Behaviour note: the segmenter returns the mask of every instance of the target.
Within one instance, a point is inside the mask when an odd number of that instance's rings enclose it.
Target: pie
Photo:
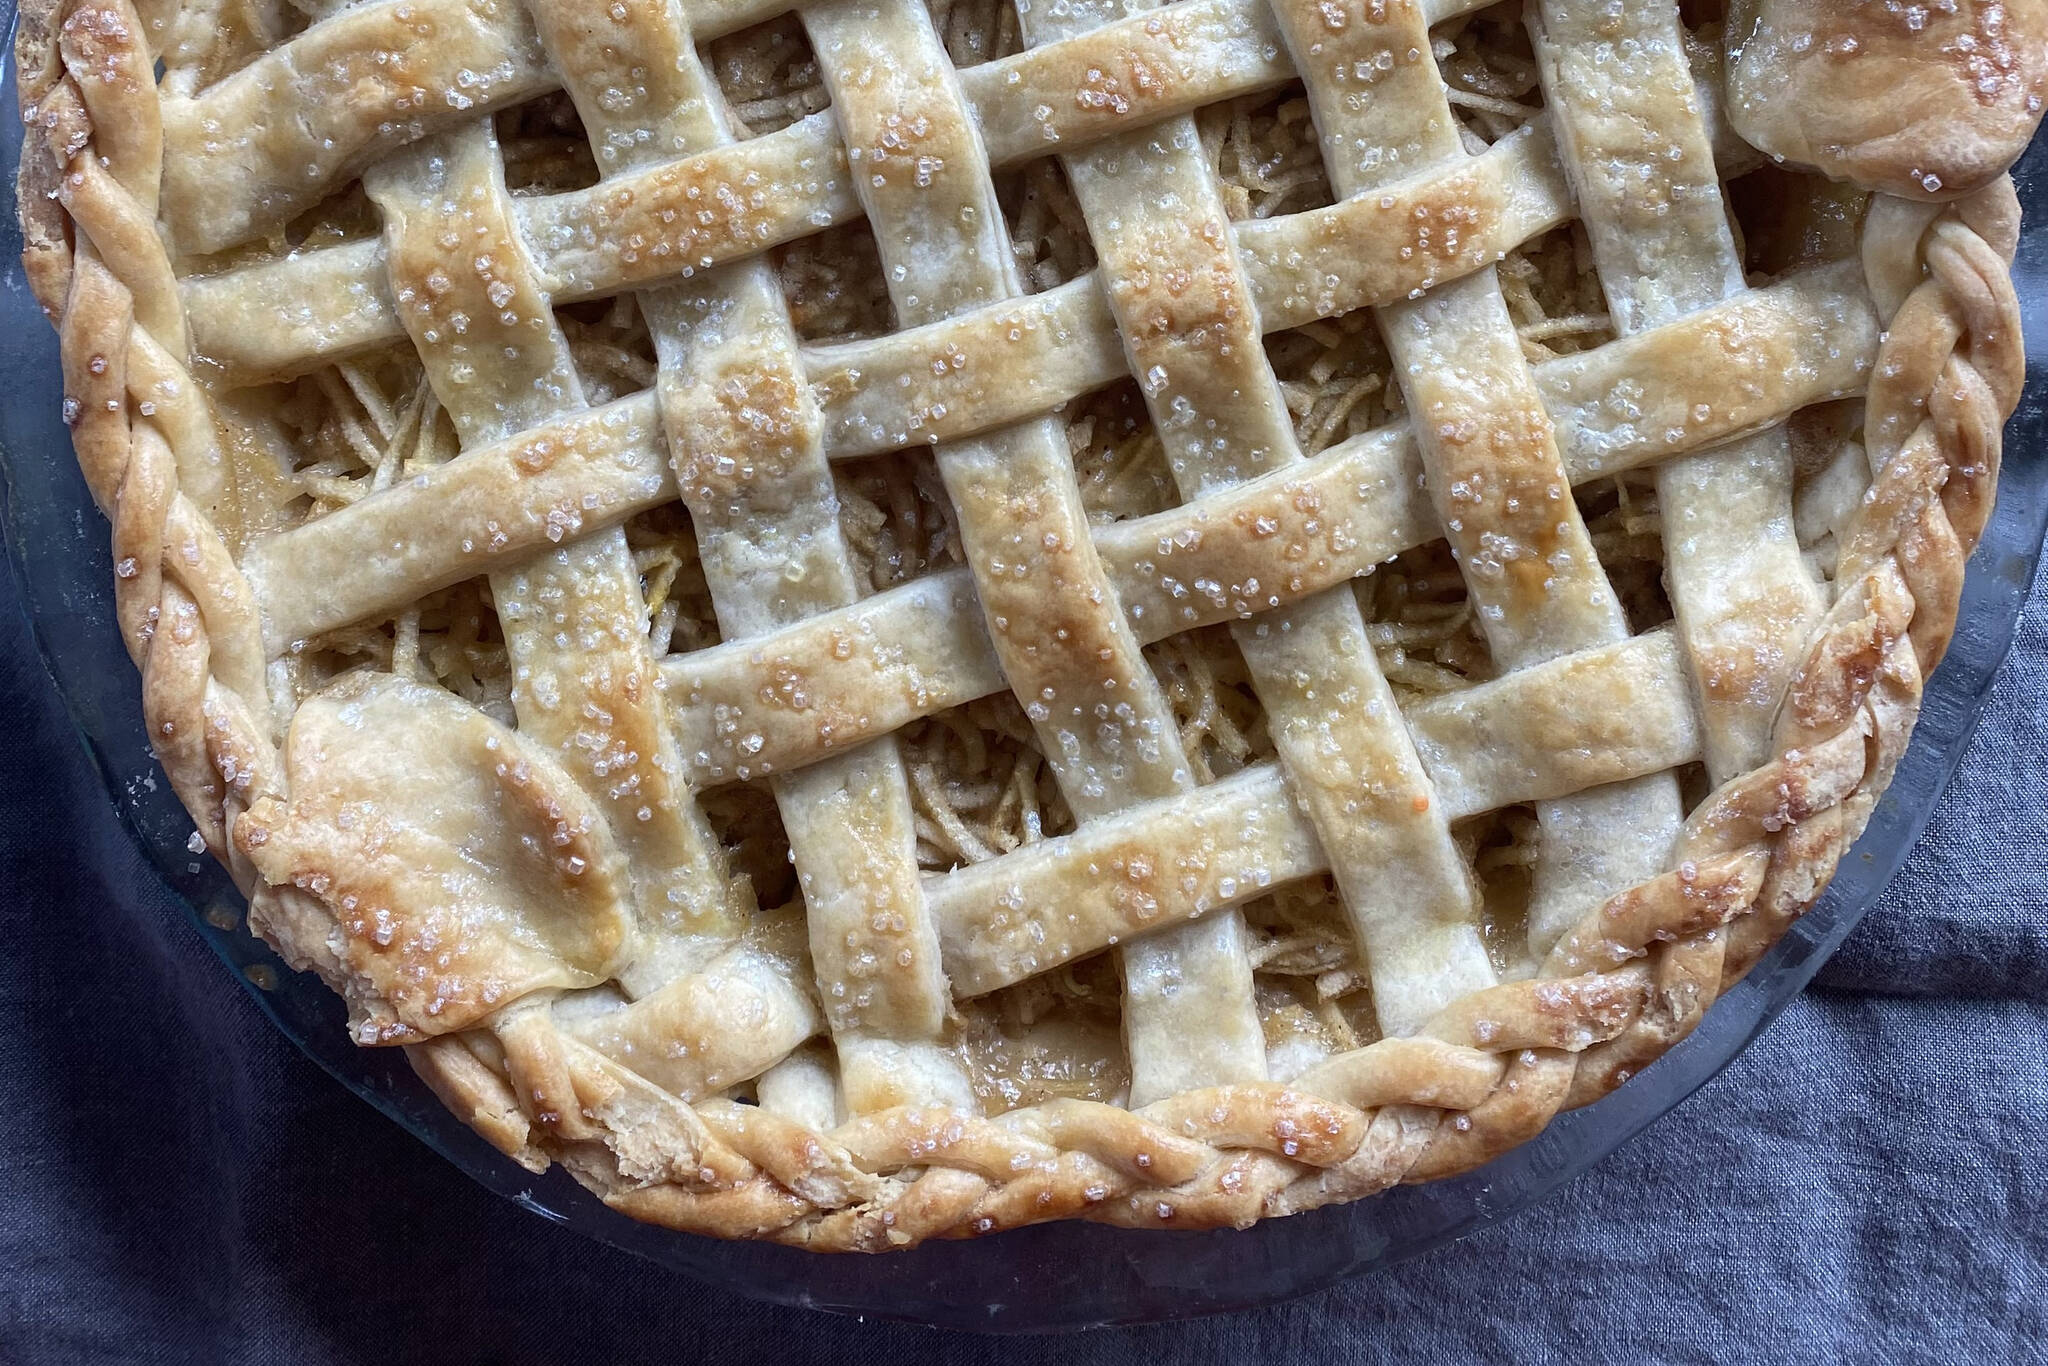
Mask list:
[[[2012,181],[2048,80],[2048,0],[1701,0],[1062,0],[610,0],[31,0],[20,22],[26,268],[61,337],[66,421],[114,541],[118,613],[158,755],[204,841],[248,893],[250,929],[342,994],[357,1043],[398,1047],[455,1113],[523,1165],[561,1164],[617,1210],[681,1230],[865,1251],[1073,1216],[1156,1229],[1240,1225],[1473,1168],[1650,1065],[1814,902],[1888,781],[1950,631],[2022,379]]]

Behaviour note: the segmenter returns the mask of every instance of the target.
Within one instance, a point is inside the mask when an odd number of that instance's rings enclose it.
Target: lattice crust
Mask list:
[[[2040,7],[1959,4],[1920,45],[1858,9],[1753,0],[1728,17],[1735,121],[1770,156],[1816,159],[1850,184],[1771,166],[1722,124],[1723,57],[1713,8],[1575,0],[1078,0],[1052,7],[984,1],[374,0],[310,7],[41,0],[22,16],[27,268],[62,337],[67,420],[116,544],[118,609],[162,762],[207,842],[250,894],[252,928],[343,992],[359,1042],[399,1044],[456,1113],[531,1168],[559,1161],[621,1211],[683,1229],[867,1250],[1069,1216],[1156,1227],[1240,1224],[1471,1168],[1651,1063],[1815,900],[1889,778],[1949,629],[2021,379],[2009,165],[2040,116]]]

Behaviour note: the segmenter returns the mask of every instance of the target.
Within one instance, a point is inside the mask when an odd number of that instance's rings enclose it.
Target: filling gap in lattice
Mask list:
[[[646,609],[650,646],[657,656],[700,650],[719,643],[721,637],[689,513],[681,503],[672,503],[637,514],[626,522],[626,538],[640,576],[641,597]]]
[[[1640,470],[1580,486],[1575,492],[1580,512],[1604,571],[1622,605],[1631,633],[1639,634],[1671,620],[1674,613],[1664,587],[1662,530],[1654,472]]]
[[[1508,979],[1531,976],[1536,968],[1529,955],[1527,921],[1533,873],[1542,841],[1537,813],[1531,806],[1521,805],[1494,810],[1459,823],[1453,830],[1475,876],[1480,894],[1480,932],[1496,972]]]
[[[914,450],[835,464],[833,470],[842,530],[853,560],[857,579],[866,590],[876,592],[965,562],[954,515],[930,451]]]
[[[1512,0],[1444,22],[1431,31],[1433,54],[1470,150],[1478,151],[1521,127],[1539,112],[1543,104],[1538,74],[1521,2]]]
[[[723,95],[734,134],[743,138],[776,132],[829,105],[829,95],[809,40],[799,17],[791,13],[713,41],[703,51],[704,62]]]
[[[1064,428],[1084,507],[1092,522],[1107,523],[1163,511],[1181,503],[1164,451],[1135,380],[1123,380],[1070,402],[1063,411]]]
[[[896,321],[872,230],[864,217],[780,246],[771,254],[798,337],[808,342],[840,342],[886,335],[896,330]]]
[[[374,491],[448,461],[460,452],[455,429],[433,394],[411,345],[402,343],[326,366],[297,378],[214,395],[220,435],[234,466],[236,505],[225,514],[244,540],[265,536],[345,507]]]
[[[1096,258],[1085,220],[1060,160],[1049,157],[1035,160],[1011,172],[993,177],[998,203],[1009,229],[1020,280],[1027,293],[1040,293],[1088,273],[1096,267]]]
[[[1296,439],[1304,453],[1313,456],[1345,440],[1399,420],[1406,408],[1402,393],[1391,372],[1391,365],[1379,328],[1369,310],[1360,310],[1268,335],[1265,348],[1292,420]]]
[[[1724,193],[1731,212],[1732,224],[1753,284],[1762,284],[1799,268],[1853,256],[1859,251],[1862,221],[1870,196],[1854,186],[1767,162],[1724,184]]]
[[[1797,539],[1811,569],[1822,580],[1834,579],[1838,548],[1861,505],[1872,478],[1863,440],[1864,405],[1860,399],[1812,405],[1792,415],[1785,426],[1794,466],[1794,520]]]
[[[1326,873],[1278,888],[1247,903],[1242,910],[1249,935],[1257,1004],[1275,1079],[1287,1080],[1326,1057],[1369,1044],[1381,1037],[1366,968],[1334,880]]]
[[[1129,1063],[1122,1036],[1122,986],[1113,954],[1103,953],[1071,963],[964,1004],[954,1032],[982,1109],[993,1114],[1064,1098],[1121,1104],[1129,1094]]]
[[[1196,781],[1205,784],[1273,757],[1274,749],[1250,676],[1227,626],[1221,625],[1175,635],[1145,648],[1144,653],[1175,715],[1182,746]]]
[[[301,701],[326,687],[345,673],[366,669],[436,683],[508,726],[515,724],[509,661],[487,578],[480,576],[428,595],[391,617],[338,628],[307,640],[285,657],[294,695]]]
[[[767,911],[795,902],[800,896],[787,835],[769,782],[758,780],[729,784],[700,793],[698,799],[706,819],[728,855],[730,872],[750,882],[757,905]]]
[[[564,92],[554,92],[501,110],[493,117],[508,189],[515,195],[562,193],[596,184],[599,174],[586,132],[571,98]]]
[[[1309,104],[1298,81],[1276,91],[1251,95],[1200,110],[1195,117],[1207,158],[1219,181],[1226,212],[1232,220],[1280,216],[1330,205],[1334,200]]]
[[[557,307],[556,320],[563,332],[589,406],[596,407],[648,388],[655,382],[656,362],[652,339],[632,295],[620,295],[607,300],[594,300]]]
[[[1076,824],[1030,724],[1012,693],[1005,691],[918,720],[899,733],[902,752],[909,774],[916,821],[917,862],[927,871],[944,871],[994,858],[1072,831]]]
[[[927,6],[935,28],[953,65],[962,69],[1019,52],[1023,46],[1014,0],[927,0]]]
[[[1533,365],[1560,356],[1597,348],[1614,339],[1613,326],[1595,264],[1592,248],[1582,225],[1574,221],[1528,241],[1509,253],[1497,268],[1503,296],[1521,342],[1525,358]]]
[[[1355,588],[1380,667],[1402,702],[1450,692],[1490,679],[1495,673],[1491,654],[1473,611],[1460,569],[1446,542],[1439,541],[1405,551],[1356,582]]]

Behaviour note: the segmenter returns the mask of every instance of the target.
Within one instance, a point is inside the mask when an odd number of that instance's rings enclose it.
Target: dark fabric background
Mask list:
[[[1742,1058],[1672,1115],[1539,1209],[1424,1258],[1283,1307],[1182,1325],[1054,1339],[983,1339],[754,1305],[591,1243],[488,1194],[334,1083],[277,1037],[175,909],[133,888],[155,885],[115,821],[34,652],[8,576],[0,574],[0,1175],[0,1362],[589,1362],[851,1360],[1285,1362],[2048,1360],[2048,796],[2048,604],[2040,582],[1965,768],[1903,875],[1822,976]]]

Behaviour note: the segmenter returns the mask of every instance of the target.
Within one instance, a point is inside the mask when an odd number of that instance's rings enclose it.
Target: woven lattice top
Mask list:
[[[737,0],[381,0],[289,10],[76,0],[27,18],[29,266],[60,324],[79,453],[115,525],[124,618],[167,770],[251,895],[251,925],[345,994],[360,1042],[402,1044],[454,1108],[523,1162],[561,1161],[623,1209],[684,1227],[858,1247],[1078,1213],[1145,1223],[1243,1222],[1473,1165],[1654,1059],[1814,896],[1889,774],[1995,481],[1997,427],[2017,388],[2010,184],[1996,178],[2038,117],[2039,60],[1973,5],[1957,13],[1988,122],[1944,185],[1923,137],[1907,185],[1861,143],[1850,173],[1885,190],[1966,196],[1945,209],[1767,165],[1724,116],[1777,153],[1769,88],[1838,101],[1807,36],[1834,33],[1794,0],[1738,16],[1752,44],[1723,59],[1717,14],[1610,0],[1186,0],[997,5]],[[1831,21],[1941,97],[1962,77],[1847,18]]]

